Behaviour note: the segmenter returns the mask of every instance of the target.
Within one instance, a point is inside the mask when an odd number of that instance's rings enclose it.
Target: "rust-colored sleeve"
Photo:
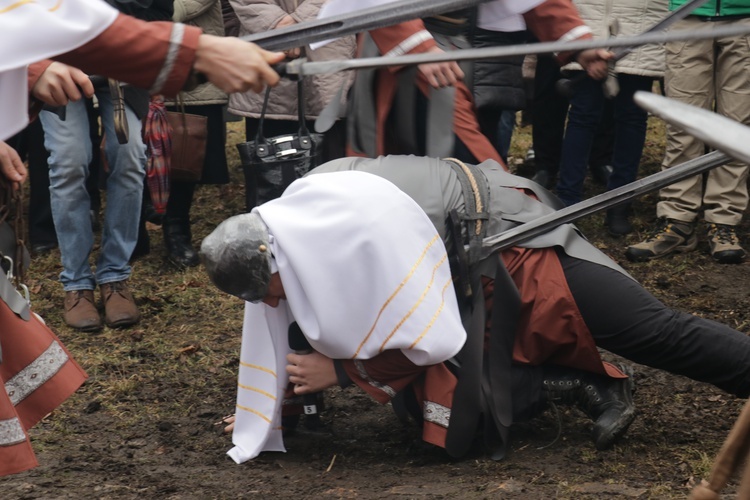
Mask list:
[[[164,65],[169,49],[173,24],[168,22],[146,22],[121,14],[115,20],[112,25],[101,34],[86,44],[72,51],[54,58],[54,59],[78,68],[90,74],[99,74],[130,83],[140,88],[151,89]],[[185,26],[185,32],[176,54],[172,68],[159,92],[168,96],[176,95],[183,87],[190,76],[201,30],[191,26]]]
[[[369,360],[342,360],[341,363],[350,379],[377,401],[384,404],[426,370],[430,366],[419,366],[410,361],[400,350],[387,350]]]
[[[48,59],[29,65],[28,72],[28,86],[30,102],[29,103],[29,117],[30,121],[35,120],[42,108],[44,103],[34,98],[31,94],[31,90],[45,71],[53,61]]]
[[[540,5],[524,14],[524,18],[528,27],[541,42],[564,40],[589,39],[593,37],[581,18],[573,2],[569,0],[547,0]],[[574,54],[569,52],[557,53],[558,60],[563,64],[571,60]]]
[[[28,88],[30,92],[43,73],[49,66],[53,61],[48,59],[30,65],[28,69]]]
[[[435,41],[426,29],[422,21],[418,19],[370,31],[369,33],[382,55],[398,55],[424,53],[437,45]],[[401,67],[390,67],[389,70],[393,72],[398,71]]]

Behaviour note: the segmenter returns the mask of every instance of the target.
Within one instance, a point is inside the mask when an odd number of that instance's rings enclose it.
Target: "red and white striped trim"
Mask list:
[[[412,35],[403,41],[384,55],[383,57],[398,56],[404,55],[426,41],[433,39],[433,36],[426,30],[422,30]]]

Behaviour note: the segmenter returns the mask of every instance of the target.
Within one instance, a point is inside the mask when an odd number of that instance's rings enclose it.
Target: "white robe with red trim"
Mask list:
[[[269,228],[270,243],[287,300],[274,309],[262,304],[247,303],[243,335],[234,441],[235,447],[228,453],[238,464],[268,450],[283,451],[280,426],[280,409],[287,381],[285,356],[289,351],[287,334],[289,323],[296,321],[315,350],[333,359],[369,359],[386,350],[400,350],[412,362],[421,367],[441,363],[458,353],[467,338],[461,321],[445,247],[434,225],[416,202],[387,180],[364,172],[347,171],[309,176],[296,181],[280,197],[255,209]]]
[[[27,65],[69,51],[86,43],[102,33],[117,17],[118,11],[102,0],[36,0],[30,3],[14,0],[0,0],[0,75],[0,140],[6,139],[25,127],[28,122],[28,102]]]

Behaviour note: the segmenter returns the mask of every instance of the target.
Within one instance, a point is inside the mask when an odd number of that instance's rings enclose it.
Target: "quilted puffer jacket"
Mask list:
[[[224,36],[224,23],[220,0],[174,0],[174,10],[173,21],[200,27],[204,33],[220,36]],[[188,92],[182,92],[181,96],[185,105],[197,105],[226,104],[229,96],[211,83],[205,83]],[[167,104],[173,104],[170,100]]]
[[[489,109],[517,111],[526,108],[526,95],[521,68],[524,60],[524,56],[515,56],[517,57],[492,60],[483,60],[475,61],[473,65],[473,94],[477,109]],[[522,31],[514,32],[496,32],[476,28],[471,39],[472,47],[479,48],[521,44],[526,41],[526,33]]]
[[[601,39],[609,36],[609,27],[613,20],[617,19],[619,26],[619,35],[626,36],[638,34],[651,27],[668,14],[668,2],[661,0],[573,0],[581,17],[592,30],[595,39]],[[659,45],[649,44],[637,48],[624,58],[616,63],[616,72],[659,78],[663,76],[665,69],[665,56],[663,46]],[[562,69],[582,69],[576,62],[567,65]]]

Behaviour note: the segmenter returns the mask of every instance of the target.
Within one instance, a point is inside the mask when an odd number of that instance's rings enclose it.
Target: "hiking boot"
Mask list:
[[[628,259],[635,262],[641,262],[677,252],[686,252],[694,250],[697,246],[698,240],[693,224],[664,218],[660,218],[649,236],[645,241],[628,247],[625,254]]]
[[[604,375],[572,370],[562,373],[556,369],[552,369],[550,375],[544,379],[543,383],[548,401],[553,403],[574,404],[591,418],[594,423],[591,436],[597,450],[604,450],[612,446],[627,430],[635,418],[635,408],[632,396],[633,392],[632,369],[625,367],[619,367],[629,377],[624,379],[615,379]]]
[[[74,290],[65,292],[64,307],[64,319],[65,323],[73,328],[83,331],[90,332],[101,330],[102,326],[100,315],[95,305],[93,290]]]
[[[128,288],[126,279],[121,281],[107,283],[100,285],[102,300],[105,311],[105,324],[111,328],[128,326],[136,324],[140,320],[140,315],[132,295]]]
[[[746,257],[746,252],[740,245],[734,226],[721,224],[711,223],[708,230],[708,236],[711,256],[720,263],[739,263]]]

